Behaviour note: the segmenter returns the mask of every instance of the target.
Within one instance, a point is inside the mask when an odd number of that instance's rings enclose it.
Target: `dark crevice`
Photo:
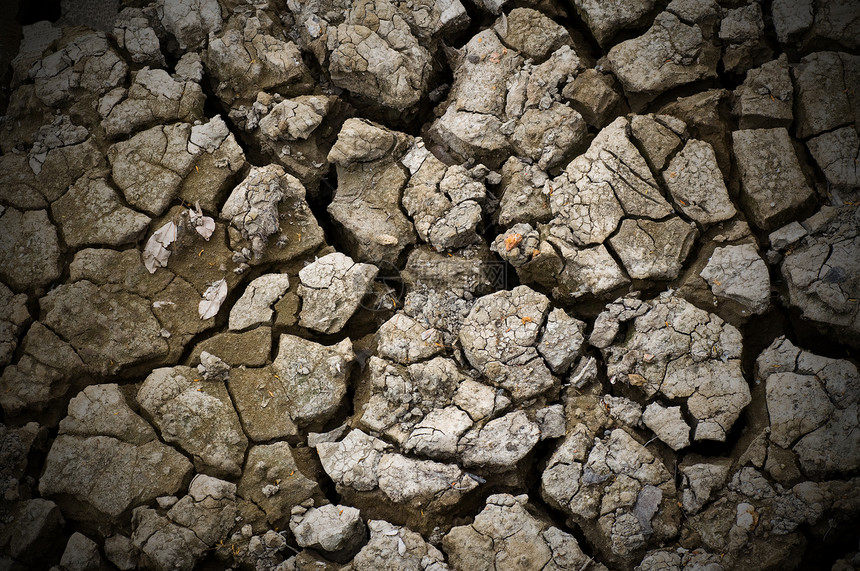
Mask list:
[[[335,224],[327,209],[333,198],[337,190],[338,185],[337,178],[337,171],[335,167],[331,165],[327,176],[321,179],[318,192],[313,193],[309,193],[306,197],[309,206],[317,222],[323,231],[325,243],[334,246],[335,242],[336,231]],[[344,248],[336,248],[341,252]]]
[[[55,22],[60,19],[61,11],[61,0],[45,0],[38,2],[28,2],[20,0],[15,4],[18,4],[17,20],[22,25],[30,25],[43,20],[47,20],[51,22]]]

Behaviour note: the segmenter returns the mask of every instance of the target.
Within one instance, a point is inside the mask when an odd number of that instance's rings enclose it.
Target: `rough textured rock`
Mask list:
[[[655,171],[662,171],[666,166],[667,162],[675,152],[679,150],[684,140],[688,138],[686,125],[676,118],[666,115],[649,115],[634,115],[630,120],[630,132],[634,141],[638,142],[649,165]],[[702,154],[694,159],[697,163],[705,163],[704,167],[713,171],[713,167],[707,163],[709,159],[706,149],[700,149],[702,143],[690,141],[689,155],[698,151]],[[681,155],[685,154],[682,150]]]
[[[117,193],[104,178],[92,180],[83,177],[70,187],[68,192],[52,204],[52,214],[59,226],[65,243],[72,247],[99,245],[121,246],[136,242],[142,235],[150,223],[149,217],[123,205]]]
[[[553,296],[562,299],[574,299],[586,296],[605,297],[609,295],[630,283],[630,279],[611,255],[603,244],[597,246],[580,249],[571,244],[558,240],[553,242],[558,248],[563,261],[563,267],[558,273],[557,278],[558,286],[553,289]]]
[[[857,252],[860,245],[860,237],[857,232],[857,210],[852,207],[844,207],[837,210],[820,210],[822,222],[791,254],[787,255],[781,266],[781,272],[787,283],[790,303],[801,309],[803,317],[822,329],[838,332],[841,340],[856,347],[860,344],[860,335],[857,318],[860,307],[855,300],[860,298],[860,285],[856,277]]]
[[[510,391],[514,399],[526,399],[546,391],[555,383],[547,366],[539,354],[537,348],[539,331],[548,310],[549,299],[525,286],[519,286],[510,291],[499,292],[479,299],[470,312],[460,332],[460,341],[469,362],[486,376],[491,383]]]
[[[464,465],[473,467],[477,466],[501,469],[515,465],[519,461],[529,452],[540,439],[540,429],[536,423],[530,421],[525,413],[521,411],[517,411],[491,421],[480,429],[476,429],[465,434],[459,442],[458,447]]]
[[[404,364],[431,358],[441,353],[444,348],[442,344],[443,339],[441,333],[437,329],[423,327],[420,323],[403,313],[398,313],[379,327],[377,335],[377,351],[380,356]]]
[[[499,394],[486,385],[469,379],[464,379],[458,388],[453,398],[453,402],[461,409],[465,411],[475,422],[492,416],[499,411],[505,409],[510,403],[509,399]]]
[[[133,63],[149,66],[156,68],[164,66],[166,62],[160,48],[160,41],[156,30],[157,24],[150,20],[150,13],[139,8],[131,7],[125,7],[117,16],[113,24],[113,33],[116,38],[119,47],[128,51]]]
[[[215,335],[194,346],[188,361],[192,364],[198,363],[201,355],[204,351],[216,356],[232,367],[239,367],[243,365],[247,367],[261,367],[265,365],[271,360],[272,338],[272,330],[268,327],[259,327],[240,333],[226,332]]]
[[[263,167],[253,167],[245,178],[231,193],[221,210],[221,217],[229,222],[236,234],[230,234],[231,248],[249,262],[284,261],[313,249],[323,243],[323,234],[305,199],[305,189],[301,182],[278,165],[268,165]]]
[[[281,386],[280,392],[288,401],[287,405],[291,418],[297,423],[306,424],[312,421],[322,423],[329,419],[336,411],[346,394],[349,366],[354,357],[351,341],[347,338],[332,346],[325,346],[290,335],[283,334],[280,339],[277,357],[272,365],[273,373]]]
[[[860,58],[841,52],[814,52],[805,56],[793,70],[793,78],[796,86],[797,124],[797,135],[803,139],[851,123],[857,124],[860,110],[855,98],[850,96],[851,86],[856,85],[860,67]]]
[[[798,222],[792,222],[771,233],[768,237],[771,247],[778,251],[784,251],[788,247],[796,243],[808,234],[807,230]]]
[[[121,291],[116,293],[109,286],[97,286],[86,279],[74,283],[61,285],[50,292],[41,300],[44,317],[42,323],[53,331],[71,346],[89,370],[103,374],[113,374],[122,369],[142,363],[157,362],[168,355],[168,342],[161,334],[162,326],[156,318],[150,301],[137,295]]]
[[[401,195],[408,176],[397,162],[404,153],[406,140],[405,134],[389,130],[365,120],[349,119],[344,124],[327,159],[337,165],[338,183],[336,192],[327,210],[341,228],[350,246],[349,254],[356,260],[378,264],[383,261],[394,265],[402,251],[416,241],[412,225],[400,209]]]
[[[369,491],[378,486],[378,464],[382,454],[388,447],[384,441],[375,438],[359,430],[352,430],[339,442],[320,442],[316,447],[324,468],[335,483],[353,488],[359,491]]]
[[[367,531],[358,509],[348,506],[329,504],[318,508],[312,507],[307,510],[303,508],[294,509],[290,521],[290,529],[293,533],[299,546],[330,552],[352,552],[367,540]]]
[[[614,382],[626,382],[642,390],[649,398],[658,394],[670,399],[686,398],[685,409],[695,421],[693,440],[725,440],[728,431],[750,400],[750,390],[740,371],[741,337],[736,328],[676,297],[664,295],[646,304],[651,308],[637,317],[623,314],[618,320],[624,322],[632,319],[632,331],[623,342],[604,348],[608,374]]]
[[[65,524],[64,517],[55,502],[40,498],[33,498],[12,505],[9,515],[16,524],[12,526],[5,523],[0,528],[0,543],[9,557],[23,566],[46,566],[50,564],[58,548],[62,548],[63,535],[62,530]],[[4,558],[4,563],[15,564],[8,558]]]
[[[722,15],[722,10],[719,4],[713,0],[672,0],[665,9],[674,14],[683,21],[690,22],[694,22],[700,25],[707,35],[715,31]]]
[[[665,0],[534,0],[60,0],[50,21],[0,24],[0,569],[309,569],[498,569],[583,570],[847,568],[856,563],[856,524],[860,510],[860,338],[858,130],[859,19],[853,0]],[[23,22],[33,20],[33,7],[13,7]]]
[[[414,363],[404,368],[374,356],[369,361],[370,382],[369,397],[360,418],[361,424],[371,430],[385,434],[404,444],[411,428],[434,409],[443,409],[453,403],[464,376],[453,360],[442,357],[437,357],[425,362]],[[434,428],[442,428],[442,438],[457,438],[466,429],[468,425],[458,427],[454,436],[447,436],[452,427],[434,426],[429,430],[435,434]],[[417,426],[410,439],[415,446],[420,445],[415,440],[419,432]],[[495,401],[491,400],[489,411],[495,411]],[[460,417],[454,425],[459,426]],[[435,442],[435,447],[442,445]],[[440,451],[440,457],[445,451]]]
[[[85,372],[85,365],[74,349],[41,323],[36,322],[28,330],[21,344],[21,356],[16,363],[6,366],[0,378],[0,382],[4,388],[0,393],[0,403],[8,414],[15,415],[26,409],[37,411],[50,407],[56,400],[65,395],[69,388],[72,379]]]
[[[596,318],[593,329],[589,337],[589,342],[592,346],[602,349],[607,348],[616,338],[621,328],[621,324],[644,314],[649,310],[649,306],[640,299],[638,293],[632,293],[607,305],[603,312]]]
[[[656,17],[652,26],[644,35],[618,44],[610,50],[607,57],[612,69],[628,94],[633,108],[648,102],[664,91],[691,82],[715,76],[719,52],[702,36],[702,31],[697,24],[688,25],[669,12],[664,12]]]
[[[796,375],[792,373],[780,373],[767,377],[767,388],[768,408],[771,425],[771,441],[786,449],[801,436],[821,426],[833,412],[834,408],[822,387],[818,385],[813,377]]]
[[[192,569],[197,558],[201,557],[205,551],[226,538],[229,531],[242,519],[242,511],[237,503],[236,484],[199,474],[192,479],[188,489],[188,494],[172,505],[165,515],[145,506],[135,509],[132,516],[132,543],[139,552],[141,567],[155,569]]]
[[[679,97],[676,101],[664,105],[659,111],[661,115],[670,116],[680,120],[685,123],[690,136],[708,143],[713,147],[720,170],[724,173],[732,173],[732,149],[731,129],[725,120],[729,111],[730,92],[724,89],[711,89],[685,97]],[[731,189],[733,195],[737,187],[733,185]],[[733,179],[727,179],[727,183],[734,183]]]
[[[289,286],[289,279],[287,274],[268,274],[259,277],[249,283],[244,293],[231,308],[229,320],[229,329],[234,331],[241,330],[260,324],[271,322],[274,313],[272,307],[286,292]]]
[[[698,232],[694,225],[688,224],[678,217],[674,217],[662,222],[644,220],[624,219],[617,233],[608,240],[610,244],[621,260],[630,277],[636,279],[647,279],[670,280],[677,276],[692,247]]]
[[[478,151],[482,154],[490,154],[505,150],[509,146],[505,136],[498,131],[503,121],[499,118],[505,107],[505,92],[503,87],[522,62],[522,58],[513,50],[506,52],[497,35],[489,29],[471,39],[466,45],[463,59],[455,71],[455,83],[456,103],[448,106],[445,115],[439,119],[436,128],[446,135],[441,137],[454,151],[460,154]],[[491,54],[497,54],[492,60],[488,59]]]
[[[850,49],[856,49],[858,45],[857,35],[858,29],[854,8],[850,3],[843,0],[830,0],[820,4],[816,10],[814,23],[811,30],[811,42],[829,43],[836,42]]]
[[[192,469],[191,463],[180,453],[159,441],[151,427],[127,405],[115,385],[89,387],[69,403],[69,415],[61,424],[60,433],[49,451],[39,489],[42,496],[55,497],[66,512],[78,519],[94,523],[102,521],[116,522],[133,508],[150,502],[157,497],[176,493],[185,484]]]
[[[448,334],[458,331],[461,323],[474,303],[474,295],[483,295],[498,287],[504,287],[509,283],[507,275],[501,271],[501,265],[485,244],[477,244],[454,252],[442,253],[428,247],[419,247],[412,252],[401,275],[408,288],[405,312],[426,326],[442,330],[448,344]],[[429,305],[410,303],[410,296],[419,299],[434,294],[441,297]]]
[[[302,269],[299,273],[300,284],[297,292],[303,301],[300,322],[302,326],[324,333],[332,333],[340,331],[359,306],[362,299],[368,292],[369,286],[377,274],[378,268],[372,264],[357,263],[344,254],[337,252],[327,255]]]
[[[760,258],[753,232],[747,223],[741,220],[733,219],[716,225],[708,230],[704,236],[717,238],[711,242],[706,241],[686,267],[680,279],[677,294],[694,304],[715,313],[728,323],[741,328],[753,318],[750,304],[755,306],[756,302],[750,300],[758,300],[763,310],[768,305],[773,294],[767,261]],[[710,272],[724,273],[723,277],[739,275],[745,272],[753,281],[747,285],[735,279],[725,283],[721,277]],[[721,263],[727,259],[726,254],[733,252],[737,262],[734,268]],[[733,299],[725,294],[731,288],[736,293],[741,292],[747,299]],[[764,267],[764,273],[755,271]],[[749,261],[740,263],[741,258]],[[760,267],[756,259],[763,263]]]
[[[513,226],[506,232],[496,237],[490,249],[495,252],[503,259],[516,268],[520,268],[527,265],[536,256],[535,251],[540,252],[540,234],[528,224],[518,223]]]
[[[139,445],[155,440],[156,434],[152,427],[130,408],[116,383],[115,384],[90,385],[69,401],[68,415],[60,421],[60,432],[65,435],[90,436],[96,435],[109,436],[130,444]]]
[[[854,470],[860,461],[852,442],[852,436],[858,429],[858,403],[860,399],[860,374],[854,364],[846,360],[822,357],[797,347],[783,337],[779,337],[756,359],[756,378],[766,383],[766,395],[770,426],[769,440],[781,448],[792,450],[797,456],[800,465],[809,477],[818,480]]]
[[[700,569],[710,571],[722,571],[726,568],[720,563],[721,559],[719,555],[696,549],[692,551],[684,548],[679,548],[675,550],[666,549],[649,551],[634,571],[655,571],[664,569],[671,570]]]
[[[105,166],[105,159],[88,132],[73,124],[68,115],[59,115],[40,124],[36,130],[32,149],[27,153],[8,153],[0,157],[0,164],[3,168],[0,178],[4,185],[4,199],[8,205],[23,209],[45,208],[68,190],[69,186],[85,173],[98,171]]]
[[[505,35],[506,23],[503,18],[497,23],[496,30],[485,30],[473,36],[461,50],[455,62],[454,81],[444,112],[429,129],[430,138],[459,160],[465,161],[471,156],[493,168],[508,158],[510,149],[525,155],[543,168],[559,164],[586,144],[586,125],[579,112],[566,105],[562,98],[565,87],[583,68],[580,58],[569,45],[563,45],[554,51],[547,60],[537,66],[525,60],[520,53],[504,46],[498,34]]]
[[[168,0],[160,0],[157,4],[157,10],[161,23],[167,31],[175,38],[179,45],[179,49],[183,51],[188,50],[192,51],[204,46],[209,32],[219,32],[222,23],[221,8],[216,0],[193,0],[187,3],[181,3]]]
[[[642,415],[642,422],[655,433],[658,438],[667,444],[674,450],[682,449],[690,444],[689,434],[690,428],[683,419],[681,412],[681,407],[664,407],[653,401],[645,409]]]
[[[813,24],[814,18],[813,2],[809,0],[776,0],[772,7],[772,16],[775,30],[780,43],[785,44],[792,43],[799,39]]]
[[[655,2],[647,0],[633,0],[613,5],[608,5],[594,0],[576,0],[574,4],[578,13],[589,28],[594,37],[601,46],[607,46],[612,38],[621,30],[629,28],[636,28],[647,24],[649,15],[655,6]]]
[[[117,138],[140,129],[174,121],[182,121],[191,123],[203,116],[203,103],[205,96],[197,83],[172,77],[163,69],[150,69],[146,67],[135,73],[129,89],[117,88],[105,94],[99,102],[98,109],[105,132],[110,138]]]
[[[313,196],[318,190],[323,178],[327,177],[330,165],[327,156],[337,136],[337,131],[347,108],[337,96],[307,95],[285,98],[279,93],[270,94],[262,91],[257,93],[253,103],[236,103],[228,114],[237,126],[250,134],[265,156],[302,180],[304,185]]]
[[[812,197],[812,192],[805,179],[787,131],[783,128],[770,129],[742,130],[732,132],[733,146],[741,177],[742,192],[741,197],[742,205],[754,224],[765,230],[773,230],[787,221],[809,202]]]
[[[290,140],[307,139],[310,135],[322,122],[328,107],[327,100],[319,98],[301,97],[294,99],[286,99],[274,105],[269,113],[259,120],[260,132],[270,139],[279,139]]]
[[[58,49],[33,64],[28,73],[35,86],[35,96],[48,107],[79,106],[84,102],[90,103],[109,90],[123,83],[128,71],[128,66],[111,46],[104,33],[98,32],[85,32],[66,36],[60,40]]]
[[[230,379],[230,393],[244,429],[250,440],[258,443],[297,435],[299,429],[291,417],[288,406],[289,402],[285,397],[283,386],[270,367],[252,368],[239,368],[231,370]]]
[[[98,545],[91,539],[79,532],[75,532],[69,539],[60,561],[60,565],[64,568],[73,571],[98,570],[105,564],[99,551]]]
[[[642,424],[643,411],[641,406],[635,402],[625,397],[614,397],[610,395],[604,395],[601,400],[603,407],[607,409],[609,416],[619,422],[630,427],[640,427]]]
[[[429,460],[418,460],[391,452],[388,444],[359,430],[352,430],[341,442],[320,442],[316,447],[325,472],[335,481],[339,493],[361,499],[356,493],[378,491],[382,493],[370,496],[399,505],[409,511],[427,509],[433,511],[439,511],[457,504],[465,495],[479,484],[454,464],[446,464]]]
[[[29,167],[36,176],[40,175],[48,159],[48,155],[54,150],[63,149],[67,147],[73,147],[85,142],[88,138],[89,132],[86,127],[75,125],[68,115],[57,115],[51,123],[41,126],[36,133],[32,148],[27,155]]]
[[[97,286],[100,293],[94,296],[82,295],[78,303],[87,303],[99,310],[100,314],[76,316],[77,324],[69,323],[63,326],[76,328],[88,322],[102,324],[93,328],[89,335],[107,335],[102,329],[107,328],[116,339],[123,341],[122,347],[111,347],[122,359],[126,353],[141,351],[141,344],[151,344],[156,354],[160,353],[166,341],[166,353],[158,358],[158,364],[165,364],[179,358],[186,344],[197,334],[211,327],[214,319],[201,319],[198,306],[202,296],[213,282],[236,283],[235,273],[226,273],[227,267],[216,266],[214,261],[227,252],[222,228],[216,238],[208,242],[184,225],[186,210],[178,206],[173,214],[179,222],[180,244],[175,248],[171,247],[168,267],[151,275],[138,249],[128,249],[121,251],[105,248],[89,248],[79,251],[70,265],[70,281],[85,291],[92,285]],[[149,330],[147,311],[152,315],[161,328],[158,332],[159,341],[147,341]],[[126,331],[135,318],[141,325],[140,338],[125,339]],[[98,308],[110,307],[113,302],[130,306],[115,312]],[[62,308],[72,297],[70,291],[64,293]]]
[[[585,154],[578,157],[568,165],[564,174],[549,183],[552,194],[550,202],[554,218],[551,224],[556,227],[551,233],[569,242],[585,245],[600,243],[616,229],[621,218],[625,215],[662,218],[671,213],[672,209],[659,192],[657,184],[645,160],[627,136],[626,131],[629,124],[626,119],[619,118],[599,133]]]
[[[715,249],[708,263],[702,271],[700,276],[706,280],[716,296],[734,300],[747,308],[749,312],[757,314],[763,313],[768,309],[770,300],[770,278],[767,266],[751,244],[728,246]]]
[[[455,465],[439,463],[431,460],[417,460],[396,454],[384,454],[379,461],[378,468],[379,488],[385,497],[398,504],[407,504],[414,509],[418,506],[432,506],[433,502],[441,505],[457,503],[462,495],[477,487],[478,483]]]
[[[551,217],[551,213],[547,199],[543,192],[544,184],[549,178],[547,173],[516,157],[512,157],[503,164],[501,171],[501,193],[499,215],[499,223],[506,226],[517,223],[533,224],[537,222],[547,222]]]
[[[470,525],[456,527],[444,536],[442,545],[449,557],[449,561],[455,569],[482,569],[511,568],[561,570],[572,570],[590,566],[597,570],[606,570],[602,563],[588,564],[593,560],[584,554],[573,536],[535,517],[526,508],[529,499],[527,495],[513,496],[506,494],[495,494],[487,498],[485,507]]]
[[[605,439],[595,438],[593,444],[583,431],[579,429],[569,435],[550,459],[542,478],[541,495],[551,504],[571,515],[584,530],[588,539],[596,544],[603,555],[613,561],[629,561],[650,542],[659,541],[659,537],[671,536],[678,531],[679,512],[674,503],[676,493],[670,472],[645,448],[622,429],[614,429]]]
[[[206,375],[188,367],[180,367],[155,369],[146,379],[137,394],[137,400],[141,407],[153,421],[166,441],[175,443],[193,457],[197,471],[218,476],[234,477],[240,474],[247,442],[223,380],[208,380]]]
[[[703,225],[709,225],[734,217],[736,210],[730,199],[712,147],[707,142],[690,139],[679,153],[672,158],[662,174],[663,179],[679,211]]]
[[[718,36],[723,43],[723,52],[722,61],[724,68],[727,72],[740,74],[769,60],[772,56],[772,52],[765,38],[764,21],[760,4],[752,3],[744,6],[726,11],[720,24]]]
[[[295,449],[284,442],[278,442],[273,444],[253,446],[249,451],[245,469],[238,483],[238,494],[244,498],[251,501],[264,511],[270,526],[281,528],[288,525],[292,508],[310,499],[321,502],[322,494],[317,483],[305,476],[297,464]]]
[[[40,289],[48,285],[60,276],[59,254],[60,250],[57,231],[51,222],[46,211],[42,210],[32,211],[20,211],[13,208],[6,208],[0,216],[0,279],[17,290]]]
[[[570,100],[571,107],[580,113],[587,124],[599,128],[603,128],[626,109],[626,103],[620,93],[621,88],[617,81],[611,75],[603,73],[595,69],[586,69],[564,88],[562,93],[563,97]]]
[[[858,175],[857,160],[860,153],[860,137],[854,127],[846,126],[817,136],[807,141],[807,147],[815,161],[823,171],[828,184],[837,189],[855,189],[860,187],[860,179]]]
[[[782,127],[790,127],[793,120],[793,88],[786,56],[782,55],[777,59],[766,63],[760,67],[749,71],[743,84],[735,90],[736,100],[734,111],[739,117],[739,128],[744,129]]]
[[[515,8],[506,15],[501,16],[494,27],[501,41],[523,55],[536,61],[541,61],[545,59],[553,52],[564,45],[572,42],[569,33],[560,25],[536,10],[528,8]]]
[[[280,438],[298,435],[297,424],[317,426],[328,421],[341,407],[347,388],[347,376],[354,355],[348,338],[333,346],[325,346],[290,335],[283,334],[280,339],[277,357],[272,365],[260,368],[240,368],[231,370],[229,388],[244,429],[252,440],[260,442]]]
[[[440,409],[434,409],[427,414],[417,423],[407,439],[403,444],[404,449],[437,460],[451,460],[456,456],[459,441],[464,434],[472,425],[472,420],[468,414],[454,405]]]
[[[678,466],[683,478],[683,487],[681,495],[684,510],[689,513],[696,513],[701,510],[703,506],[707,504],[717,490],[724,485],[728,476],[731,462],[725,458],[718,458],[705,462],[695,458]]]
[[[413,219],[416,232],[421,239],[429,243],[438,251],[464,247],[481,241],[475,230],[482,221],[482,205],[486,197],[486,189],[481,179],[486,175],[486,169],[479,165],[468,172],[462,165],[448,168],[427,149],[422,140],[416,140],[400,162],[413,174],[403,192],[402,202],[406,211]]]
[[[127,202],[134,207],[157,217],[165,211],[175,197],[185,176],[189,174],[194,164],[197,148],[188,144],[193,127],[185,122],[167,126],[157,126],[137,134],[128,140],[117,143],[109,149],[108,156],[112,166],[112,178],[123,193]]]
[[[40,427],[38,423],[30,422],[19,428],[15,429],[4,425],[0,425],[0,444],[2,444],[2,468],[0,468],[0,496],[6,502],[11,502],[25,498],[30,492],[28,482],[23,479],[28,463],[28,457],[39,434]]]
[[[45,20],[21,27],[21,42],[18,48],[18,52],[11,61],[15,83],[19,84],[28,74],[30,67],[43,56],[45,50],[61,37],[62,29]]]
[[[329,51],[330,73],[334,84],[350,91],[359,96],[399,111],[415,106],[427,88],[431,71],[430,54],[411,33],[409,24],[392,3],[385,0],[363,3],[347,10],[343,23],[329,29],[326,47]]]
[[[251,14],[240,14],[227,22],[217,34],[213,29],[209,31],[208,45],[203,62],[205,69],[216,79],[215,94],[229,106],[238,101],[252,100],[259,91],[282,91],[288,94],[307,79],[308,70],[302,60],[301,53],[295,43],[276,37],[262,25],[265,20]]]
[[[388,570],[401,569],[411,571],[443,571],[448,569],[442,553],[432,545],[428,543],[418,534],[405,527],[396,526],[381,520],[369,520],[367,524],[370,531],[370,540],[355,557],[352,564],[355,569],[373,569]]]
[[[553,310],[548,314],[546,324],[537,349],[554,373],[561,374],[567,371],[570,367],[581,355],[584,342],[584,331],[587,324],[577,319],[569,316],[564,310],[558,308]]]
[[[540,168],[545,169],[555,166],[562,162],[571,150],[581,146],[584,138],[585,122],[580,113],[563,104],[553,103],[548,110],[528,109],[522,116],[511,138],[514,150],[523,155],[538,158],[537,163]]]

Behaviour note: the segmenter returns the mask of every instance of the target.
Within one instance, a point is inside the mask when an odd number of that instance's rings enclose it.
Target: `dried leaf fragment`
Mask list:
[[[198,311],[201,319],[205,320],[215,316],[218,312],[227,295],[227,285],[225,280],[221,279],[211,284],[206,290],[203,295],[203,299],[199,302]]]
[[[215,222],[213,218],[203,215],[199,202],[195,202],[195,210],[189,209],[189,216],[191,224],[194,228],[204,239],[208,241],[212,235],[215,229]]]
[[[144,264],[148,271],[152,274],[160,267],[166,267],[171,253],[169,247],[177,240],[177,226],[172,220],[157,230],[149,239],[143,251],[142,256]]]

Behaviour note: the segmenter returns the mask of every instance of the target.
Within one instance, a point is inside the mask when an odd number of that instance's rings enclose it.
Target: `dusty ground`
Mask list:
[[[10,6],[0,30],[0,398],[0,569],[458,569],[469,570],[856,569],[860,564],[860,170],[860,8],[850,0],[684,0],[562,1],[473,0],[63,0],[56,4]]]

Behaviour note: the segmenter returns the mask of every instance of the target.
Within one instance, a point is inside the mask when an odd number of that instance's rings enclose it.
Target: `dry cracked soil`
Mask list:
[[[860,7],[856,0],[295,0],[7,0],[0,12],[0,520],[0,570],[521,570],[526,571],[860,569],[860,135]]]

